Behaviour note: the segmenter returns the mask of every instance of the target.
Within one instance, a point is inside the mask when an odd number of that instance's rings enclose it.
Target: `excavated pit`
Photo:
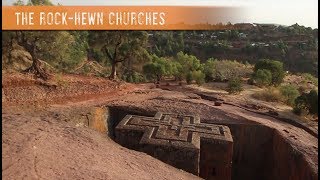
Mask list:
[[[235,123],[229,123],[225,124],[221,123],[218,124],[228,126],[231,132],[233,140],[233,147],[232,164],[231,179],[237,180],[240,179],[246,180],[255,179],[275,180],[292,179],[317,179],[317,174],[312,169],[304,157],[302,153],[294,149],[286,139],[276,130],[266,126],[258,124],[237,124],[235,119]],[[144,109],[138,109],[127,107],[120,107],[107,107],[105,113],[107,114],[105,124],[108,136],[115,141],[115,128],[126,115],[153,116],[157,113],[155,112]]]

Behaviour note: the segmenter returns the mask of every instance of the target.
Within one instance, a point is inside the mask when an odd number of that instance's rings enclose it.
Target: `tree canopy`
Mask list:
[[[110,78],[112,79],[116,78],[117,74],[116,68],[119,63],[127,61],[131,61],[135,59],[144,58],[148,58],[148,53],[146,49],[148,37],[147,33],[144,31],[91,31],[89,37],[89,44],[91,47],[100,49],[109,60],[112,67],[112,72],[111,70]]]
[[[282,82],[285,75],[285,73],[283,67],[283,63],[279,61],[272,60],[266,59],[262,59],[256,63],[254,68],[254,72],[256,72],[260,69],[263,69],[268,70],[271,72],[272,76],[272,82],[270,82],[274,85],[278,85]]]

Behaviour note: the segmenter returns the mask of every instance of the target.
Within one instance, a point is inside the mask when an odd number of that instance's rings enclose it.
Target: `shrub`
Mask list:
[[[145,77],[141,74],[137,72],[134,72],[132,76],[133,82],[138,83],[145,82],[146,81]]]
[[[204,70],[205,78],[206,82],[213,81],[215,78],[215,61],[216,61],[218,60],[214,59],[211,58],[207,60],[204,66]]]
[[[193,71],[192,74],[192,79],[196,81],[196,82],[199,86],[203,84],[205,81],[205,74],[203,73],[199,70],[197,71]]]
[[[227,88],[227,90],[229,93],[230,94],[235,94],[240,92],[244,89],[242,87],[241,80],[239,78],[236,78],[229,80]]]
[[[272,82],[272,75],[270,71],[265,69],[259,69],[254,73],[253,78],[254,82],[255,80],[256,85],[260,87],[269,86]]]
[[[252,97],[256,98],[256,99],[268,102],[281,102],[283,99],[281,92],[280,93],[279,89],[272,87],[269,88],[264,90],[260,92],[258,92],[252,95]]]
[[[309,94],[308,95],[308,101],[309,107],[308,105],[309,113],[318,115],[318,92],[315,90],[311,90]]]
[[[304,93],[300,95],[302,96],[297,97],[297,98],[295,101],[295,105],[293,109],[293,112],[299,115],[306,113],[317,115],[318,115],[318,95],[317,91],[313,90],[312,90],[308,93]]]
[[[304,94],[296,98],[295,103],[295,107],[294,105],[293,111],[295,114],[300,115],[307,114],[308,112],[306,102],[307,102],[306,98],[306,94],[305,96]]]
[[[191,84],[193,80],[192,74],[190,71],[188,74],[187,72],[186,79],[187,84]]]
[[[285,73],[283,69],[283,63],[278,61],[272,60],[264,59],[262,60],[261,60],[256,63],[254,68],[254,72],[256,72],[260,69],[263,69],[268,70],[271,72],[272,76],[272,83],[273,85],[277,85],[281,84],[285,75]]]
[[[308,93],[304,93],[300,96],[296,98],[295,102],[295,106],[293,110],[293,112],[299,115],[303,114],[304,112],[307,113],[315,115],[318,115],[318,95],[317,91],[313,90],[312,90]]]
[[[54,76],[56,82],[59,87],[67,87],[69,85],[68,81],[67,81],[63,78],[63,74],[61,73],[59,73]]]
[[[156,56],[157,55],[152,55],[151,58],[152,61],[149,63],[144,65],[143,68],[143,72],[149,80],[151,80],[150,79],[159,81],[161,80],[163,76],[170,75],[171,73],[171,68],[170,63],[168,60],[168,59]]]
[[[308,73],[303,73],[302,75],[305,80],[312,83],[313,85],[318,86],[318,78],[317,78],[312,75]]]
[[[143,71],[147,78],[148,79],[157,80],[155,81],[160,81],[161,78],[165,72],[165,67],[160,64],[153,62],[148,64],[147,64],[143,66]]]
[[[175,77],[175,79],[180,81],[185,78],[183,72],[183,68],[181,64],[175,61],[171,61],[170,66],[171,64],[171,72],[174,77]]]
[[[133,73],[129,73],[125,75],[123,75],[122,79],[123,79],[128,82],[133,83],[139,83],[144,82],[146,81],[145,77],[141,74],[137,72],[131,72]]]
[[[201,64],[199,59],[192,55],[185,54],[182,52],[178,52],[174,62],[172,66],[176,68],[176,72],[174,73],[177,78],[178,76],[180,80],[185,79],[190,82],[190,76],[193,76],[188,73],[191,73],[193,71],[202,70],[202,64]],[[177,63],[181,65],[174,64]],[[186,79],[189,78],[189,80]],[[187,77],[188,75],[189,77]]]
[[[280,91],[284,99],[285,103],[291,106],[293,106],[296,98],[300,95],[299,92],[294,86],[290,85],[280,86]]]
[[[230,80],[235,77],[249,77],[252,72],[252,67],[249,65],[243,64],[239,62],[235,61],[227,60],[220,60],[212,59],[212,58],[207,60],[204,66],[204,70],[205,78],[208,82],[213,80],[218,81],[226,81]]]

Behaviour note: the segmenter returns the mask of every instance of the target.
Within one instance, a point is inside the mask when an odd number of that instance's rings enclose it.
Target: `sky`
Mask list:
[[[246,15],[240,18],[237,23],[271,23],[285,25],[291,25],[297,23],[300,25],[303,25],[307,27],[318,28],[318,0],[197,0],[151,0],[84,0],[52,0],[52,2],[56,4],[59,3],[63,5],[93,5],[134,5],[138,6],[145,5],[179,5],[184,6],[188,5],[197,6],[238,6],[246,8]],[[2,0],[3,5],[11,5],[14,0]]]

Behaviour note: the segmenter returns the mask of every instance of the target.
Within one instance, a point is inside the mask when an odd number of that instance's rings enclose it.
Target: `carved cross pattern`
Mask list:
[[[128,115],[117,125],[116,130],[120,130],[139,131],[144,133],[140,141],[140,144],[146,144],[159,145],[172,146],[196,149],[200,149],[200,139],[204,139],[209,141],[213,141],[217,139],[225,140],[232,139],[231,135],[228,130],[228,127],[221,125],[217,125],[201,123],[199,116],[185,115],[180,115],[169,113],[165,113],[159,112],[153,117],[140,116],[132,115]]]

